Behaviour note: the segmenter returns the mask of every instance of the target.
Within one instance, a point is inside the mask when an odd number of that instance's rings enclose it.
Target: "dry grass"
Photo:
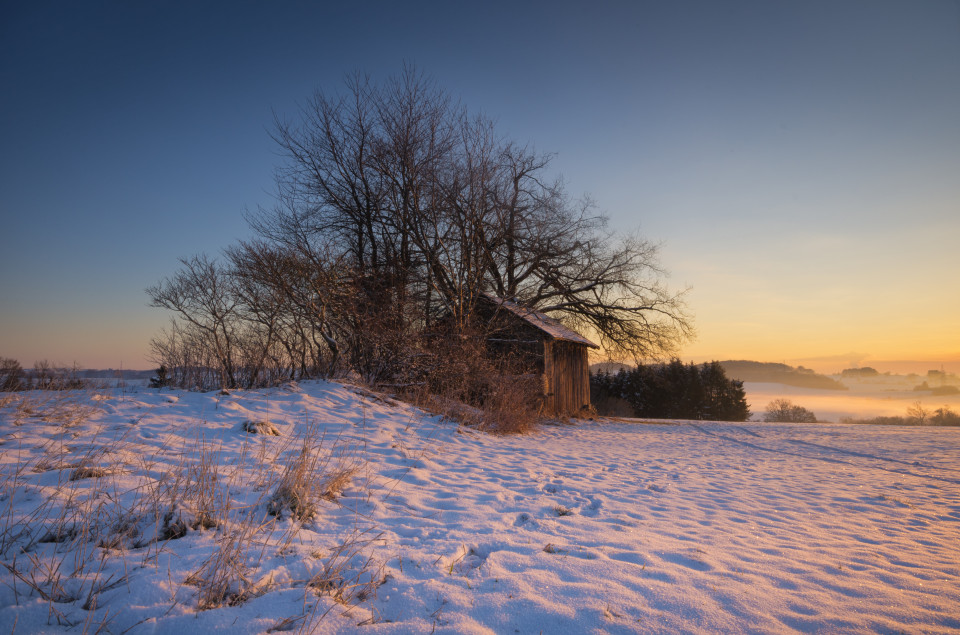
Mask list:
[[[206,559],[199,569],[186,578],[185,584],[196,586],[198,590],[197,605],[198,610],[207,610],[227,606],[235,606],[258,594],[251,568],[247,563],[247,551],[261,527],[248,516],[229,530],[222,533],[217,542],[217,547],[210,557]]]
[[[77,630],[108,631],[111,609],[103,606],[102,594],[128,581],[126,572],[157,567],[158,556],[172,540],[189,539],[196,532],[209,531],[216,545],[208,557],[177,587],[191,589],[197,611],[235,605],[275,588],[272,577],[260,574],[258,565],[265,554],[280,553],[297,542],[303,523],[319,514],[323,501],[337,501],[352,484],[361,462],[335,439],[325,446],[321,429],[308,425],[300,436],[284,440],[260,425],[258,442],[245,442],[240,460],[224,466],[220,444],[200,437],[179,447],[155,446],[146,454],[136,440],[137,420],[106,430],[88,421],[99,411],[74,395],[39,396],[4,400],[2,417],[17,424],[37,422],[55,427],[39,461],[29,452],[0,470],[0,565],[18,602],[21,597],[40,598],[49,605],[50,623]],[[319,596],[330,596],[338,606],[351,607],[372,595],[383,579],[382,567],[363,554],[378,537],[354,532],[327,551],[321,572],[302,584]],[[320,602],[288,624],[311,628],[333,608],[318,609]],[[30,475],[58,471],[54,484],[41,487],[24,482]],[[240,505],[233,500],[230,491],[261,492],[257,500]],[[24,500],[36,500],[36,506],[26,513],[13,511]],[[181,594],[170,600],[181,603]]]
[[[372,535],[367,532],[356,532],[331,550],[329,555],[315,554],[323,563],[323,569],[308,581],[307,586],[320,596],[329,596],[337,603],[349,607],[365,600],[374,595],[377,588],[386,581],[383,565],[375,566],[373,558],[364,554],[367,548],[381,539],[381,534]]]
[[[562,505],[556,505],[554,508],[554,512],[560,517],[566,516],[575,514],[572,510]]]
[[[336,500],[347,486],[358,469],[358,463],[348,458],[342,453],[324,451],[322,433],[314,426],[309,426],[304,433],[299,445],[299,449],[288,459],[278,482],[274,488],[267,505],[267,512],[281,518],[286,510],[297,520],[301,522],[312,518],[317,514],[319,501],[323,499],[330,501]]]
[[[274,436],[280,436],[280,432],[270,421],[264,420],[249,420],[243,422],[241,426],[242,431],[252,434],[256,434]]]

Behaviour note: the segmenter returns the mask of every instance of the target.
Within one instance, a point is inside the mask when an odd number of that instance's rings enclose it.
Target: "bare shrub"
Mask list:
[[[24,390],[26,386],[24,379],[23,369],[17,360],[10,358],[0,358],[0,392],[11,392]]]
[[[918,425],[924,425],[930,414],[929,410],[918,400],[913,403],[907,410],[906,414],[913,424]]]
[[[32,384],[33,388],[40,390],[52,390],[57,391],[82,389],[88,386],[80,376],[80,367],[74,362],[70,367],[54,365],[47,360],[37,360],[32,370],[26,374],[27,382]]]
[[[768,404],[764,418],[764,422],[801,423],[816,423],[817,419],[814,413],[785,399],[777,399]]]
[[[937,426],[960,426],[960,415],[951,410],[949,406],[944,406],[932,411],[928,410],[918,402],[907,409],[907,416],[882,416],[865,419],[849,417],[840,420],[844,423],[874,425],[887,425],[910,426],[926,425]]]
[[[953,411],[946,405],[935,410],[930,418],[931,425],[942,426],[960,426],[960,414]]]
[[[540,381],[538,377],[531,375],[494,375],[487,380],[487,390],[482,403],[481,429],[498,434],[521,434],[529,432],[534,429],[539,418],[539,403],[541,396]]]
[[[509,355],[495,357],[488,352],[481,333],[451,333],[432,341],[429,348],[433,352],[424,364],[424,384],[408,394],[417,405],[463,424],[473,426],[495,434],[521,434],[533,430],[539,420],[542,406],[542,383],[538,376],[529,372],[530,364]]]

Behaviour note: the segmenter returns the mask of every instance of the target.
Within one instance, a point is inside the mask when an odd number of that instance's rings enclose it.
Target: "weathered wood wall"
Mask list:
[[[559,415],[572,415],[590,405],[590,394],[588,352],[585,345],[559,340],[544,340],[544,379],[545,409]]]

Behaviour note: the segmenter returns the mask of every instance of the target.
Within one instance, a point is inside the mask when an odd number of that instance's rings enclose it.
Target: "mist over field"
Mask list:
[[[884,416],[903,416],[907,410],[919,400],[925,407],[933,409],[948,405],[953,411],[960,410],[960,395],[932,395],[928,392],[917,392],[905,381],[901,380],[888,383],[846,383],[850,388],[846,391],[822,390],[771,383],[745,382],[744,387],[754,420],[761,419],[766,405],[777,399],[787,399],[816,413],[818,421],[839,422],[847,418],[863,419]]]

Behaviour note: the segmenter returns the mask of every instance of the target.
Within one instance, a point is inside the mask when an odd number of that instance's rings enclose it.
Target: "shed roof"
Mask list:
[[[504,299],[488,293],[480,293],[483,298],[511,313],[554,339],[582,344],[592,348],[600,348],[599,346],[568,327],[542,313],[509,300]]]

